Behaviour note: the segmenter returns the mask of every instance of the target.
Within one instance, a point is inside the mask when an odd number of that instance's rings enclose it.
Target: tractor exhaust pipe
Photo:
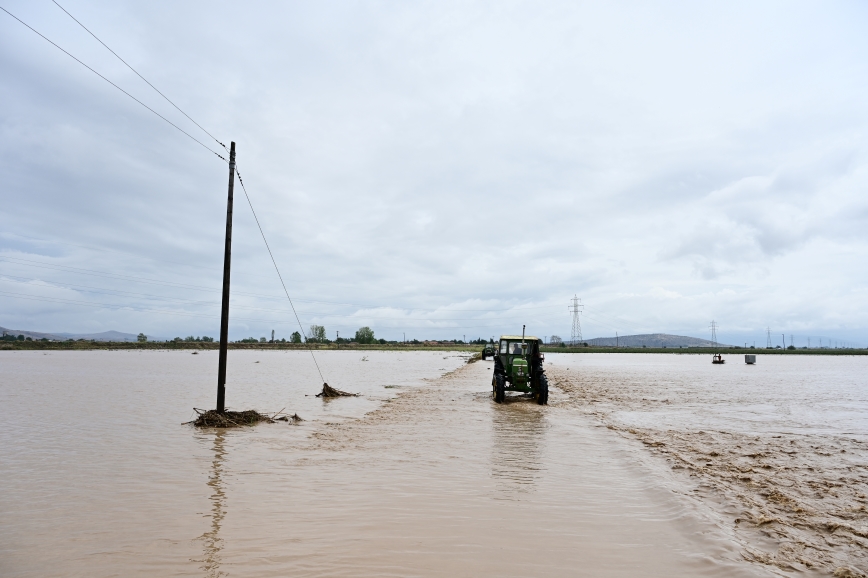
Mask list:
[[[523,325],[522,334],[522,348],[523,356],[526,352],[526,348],[527,349],[525,342],[525,331],[526,325]]]

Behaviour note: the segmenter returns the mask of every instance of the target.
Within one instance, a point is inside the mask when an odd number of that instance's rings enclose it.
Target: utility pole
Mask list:
[[[616,333],[616,348],[619,348],[619,338],[617,330]]]
[[[571,345],[576,345],[577,343],[582,341],[582,334],[579,315],[583,307],[578,297],[575,295],[571,300],[572,304],[568,308],[573,316],[571,336]]]
[[[233,140],[230,149],[228,195],[225,242],[222,298],[221,321],[218,373],[217,406],[216,411],[221,413],[225,412],[225,389],[227,358],[230,286],[231,247],[232,231],[233,200],[235,169],[235,144]]]
[[[770,328],[767,327],[767,349],[772,349],[772,344],[770,334]]]
[[[271,335],[271,343],[274,343],[275,341],[275,332],[276,331],[272,330]]]
[[[782,334],[782,349],[786,349],[785,336],[786,335]]]

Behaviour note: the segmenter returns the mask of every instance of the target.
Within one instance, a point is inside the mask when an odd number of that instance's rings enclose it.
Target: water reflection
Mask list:
[[[532,492],[536,482],[544,472],[543,455],[547,427],[543,408],[528,398],[507,398],[507,402],[492,408],[492,427],[493,437],[491,467],[492,476],[495,480],[498,491],[515,492]]]
[[[223,471],[226,451],[225,446],[225,431],[218,430],[214,433],[213,448],[214,457],[212,462],[211,471],[207,484],[211,490],[210,500],[211,504],[210,516],[211,520],[211,527],[209,531],[203,534],[200,538],[203,542],[203,551],[204,555],[201,568],[205,571],[205,577],[214,578],[228,575],[220,570],[223,541],[219,534],[225,514],[226,496],[223,485]]]

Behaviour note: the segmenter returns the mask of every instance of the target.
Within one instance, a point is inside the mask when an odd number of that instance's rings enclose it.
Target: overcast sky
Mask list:
[[[710,321],[718,321],[722,342],[764,345],[769,327],[775,343],[824,338],[868,346],[868,142],[868,5],[863,2],[592,3],[568,2],[104,2],[60,0],[61,4],[201,125],[224,142],[237,141],[239,169],[305,328],[316,322],[347,337],[364,324],[388,339],[486,337],[521,331],[570,338],[569,298],[582,298],[584,338],[664,331],[708,338]],[[225,163],[10,17],[0,12],[0,201],[0,326],[38,331],[98,332],[111,329],[157,336],[217,335],[228,171]],[[297,328],[242,191],[236,186],[230,338],[290,335]],[[49,0],[6,0],[9,11],[209,146],[218,147]]]

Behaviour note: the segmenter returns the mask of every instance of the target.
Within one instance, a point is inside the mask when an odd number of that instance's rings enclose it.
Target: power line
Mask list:
[[[2,10],[23,25],[60,50],[86,68],[151,112],[216,156],[226,162],[225,158],[200,141],[156,111],[128,92],[67,51],[4,8],[0,5],[0,10]]]
[[[225,144],[220,141],[193,119],[157,88],[108,46],[89,29],[85,26],[62,6],[56,0],[52,0],[55,4],[86,31],[140,78],[175,108],[180,112],[222,147],[226,149]]]

